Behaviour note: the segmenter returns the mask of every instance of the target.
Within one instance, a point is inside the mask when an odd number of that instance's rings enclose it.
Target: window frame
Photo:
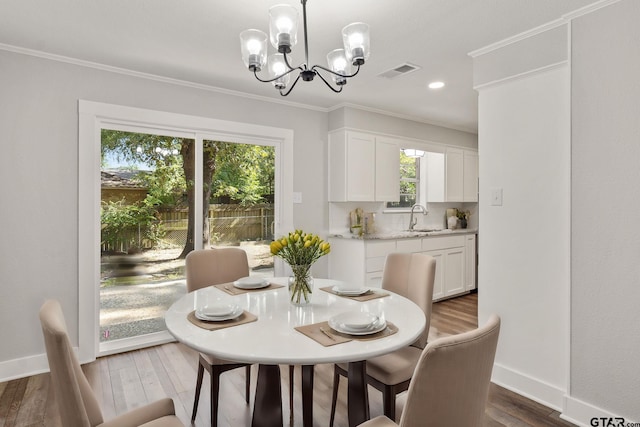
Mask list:
[[[423,156],[415,157],[416,163],[416,178],[407,178],[400,175],[399,183],[406,182],[414,182],[416,189],[415,200],[414,204],[420,204],[423,200],[427,200],[426,195],[426,182],[425,153]],[[385,213],[399,213],[410,212],[412,206],[390,206],[390,204],[396,202],[386,202],[384,210]],[[415,148],[413,147],[400,147],[400,162],[402,162],[403,150],[409,148]]]
[[[99,280],[100,258],[99,248],[100,236],[100,153],[102,128],[180,136],[194,140],[196,144],[195,171],[196,194],[202,194],[202,143],[204,139],[232,140],[236,142],[260,145],[272,145],[276,147],[276,163],[275,180],[278,187],[275,202],[275,231],[293,228],[293,130],[246,123],[229,121],[83,100],[78,100],[78,137],[79,141],[78,160],[79,166],[78,191],[78,354],[81,364],[95,360],[97,355],[109,354],[100,350],[99,335]],[[195,240],[196,247],[202,247],[202,224],[196,221]],[[275,262],[275,275],[282,275],[284,271],[282,263]],[[195,202],[196,213],[202,211],[202,201],[200,196]],[[150,344],[145,342],[139,342],[136,349]]]

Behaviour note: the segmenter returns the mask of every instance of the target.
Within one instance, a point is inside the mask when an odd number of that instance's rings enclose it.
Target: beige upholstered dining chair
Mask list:
[[[63,313],[58,300],[48,300],[42,306],[39,314],[45,342],[47,356],[51,373],[51,380],[62,423],[66,427],[181,427],[185,427],[175,415],[173,399],[166,398],[135,409],[105,422],[98,401],[91,388],[88,381],[81,368],[70,342]]]
[[[437,427],[445,425],[450,426],[479,427],[483,425],[484,416],[493,364],[494,362],[500,327],[500,317],[492,314],[484,326],[469,332],[437,339],[427,345],[421,354],[408,390],[407,400],[399,422],[399,427]],[[363,427],[390,427],[398,425],[384,415],[359,425]]]
[[[383,273],[382,288],[386,289],[410,299],[422,309],[426,317],[425,329],[421,336],[410,346],[405,347],[388,354],[370,359],[366,361],[367,383],[382,392],[384,413],[390,419],[395,420],[395,403],[397,394],[408,389],[413,372],[421,353],[427,342],[430,325],[433,290],[436,264],[435,259],[429,255],[416,253],[392,253],[387,256]],[[347,364],[335,364],[334,371],[333,390],[330,425],[334,422],[340,376],[347,376]]]
[[[208,286],[232,282],[243,277],[249,276],[249,266],[246,252],[240,248],[199,249],[191,252],[186,256],[186,283],[187,291],[191,292]],[[250,364],[239,363],[220,359],[200,352],[195,397],[191,421],[195,421],[203,378],[205,369],[210,375],[211,379],[210,393],[211,397],[211,426],[216,427],[218,415],[219,380],[222,373],[242,367],[246,367],[245,398],[248,405],[250,397],[250,378],[251,368]]]

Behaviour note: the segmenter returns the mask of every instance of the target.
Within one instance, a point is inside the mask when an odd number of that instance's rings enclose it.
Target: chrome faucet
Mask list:
[[[415,208],[419,208],[419,210],[423,212],[427,216],[428,212],[427,208],[419,204],[414,204],[411,209],[410,219],[409,224],[409,230],[412,231],[417,223],[417,218],[414,218],[414,212]]]

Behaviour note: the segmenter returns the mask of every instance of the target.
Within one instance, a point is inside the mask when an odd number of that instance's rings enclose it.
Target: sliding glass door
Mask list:
[[[203,149],[196,151],[196,140],[177,136],[106,129],[101,129],[100,210],[100,321],[99,336],[101,351],[108,353],[168,340],[164,323],[164,313],[172,303],[186,293],[184,257],[195,248],[235,246],[247,251],[252,275],[273,276],[273,259],[268,246],[273,237],[275,186],[275,147],[204,139],[198,142]],[[196,152],[201,153],[202,160],[196,168]]]
[[[164,328],[163,316],[167,306],[185,292],[184,257],[192,249],[219,246],[240,246],[248,252],[252,275],[274,275],[273,259],[268,251],[268,244],[278,229],[292,229],[293,157],[293,134],[292,130],[80,100],[79,105],[78,270],[79,292],[78,353],[82,364],[98,356],[165,342],[173,339]],[[275,270],[281,274],[282,264],[275,261]]]

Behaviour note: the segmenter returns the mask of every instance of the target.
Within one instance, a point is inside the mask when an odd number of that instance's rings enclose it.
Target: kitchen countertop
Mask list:
[[[409,231],[405,230],[399,231],[394,231],[368,234],[361,236],[349,233],[341,234],[332,234],[328,237],[363,240],[376,240],[414,238],[431,237],[464,234],[476,234],[479,230],[471,228],[459,229],[451,230],[447,229],[439,230],[417,230]]]

